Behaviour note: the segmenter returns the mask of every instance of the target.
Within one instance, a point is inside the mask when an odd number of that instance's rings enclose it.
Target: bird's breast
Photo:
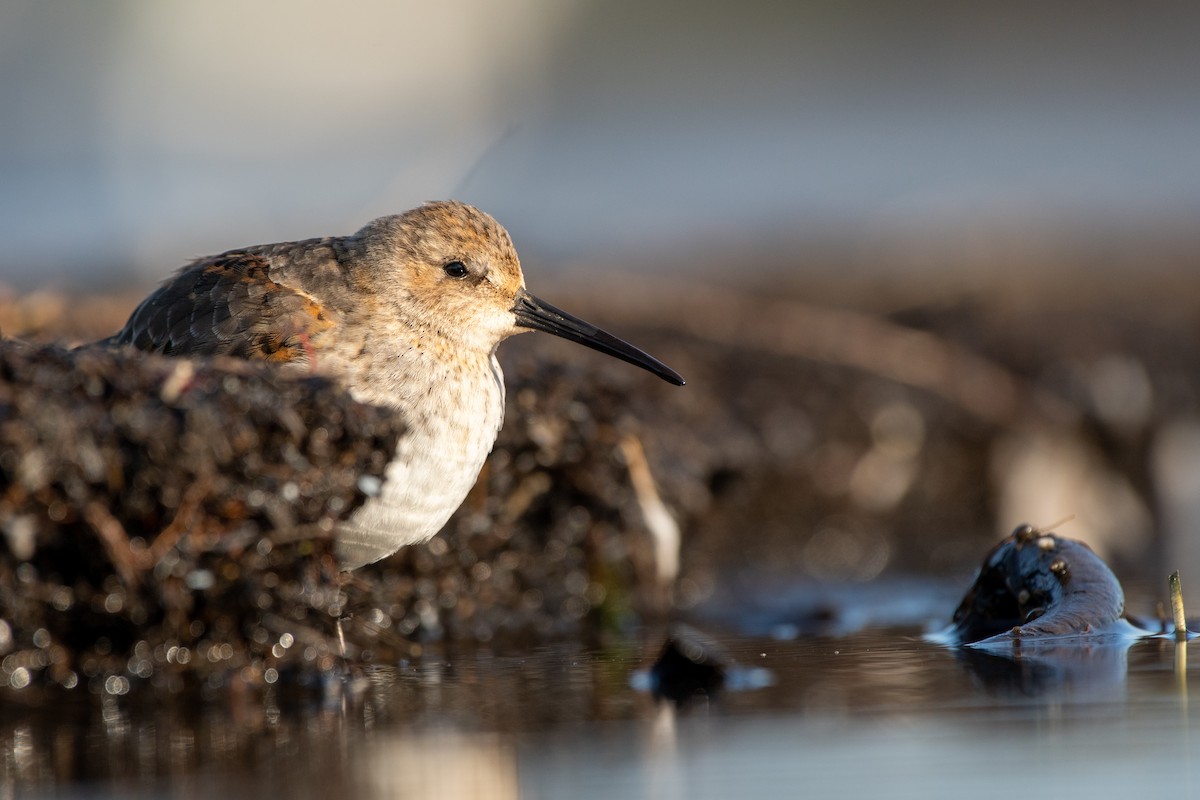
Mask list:
[[[405,545],[425,541],[437,533],[470,492],[495,441],[503,419],[504,397],[502,373],[493,356],[474,370],[447,370],[435,375],[420,392],[412,393],[396,408],[404,417],[408,429],[399,442],[379,495],[368,499],[337,531],[337,552],[344,568],[353,569],[387,556]]]

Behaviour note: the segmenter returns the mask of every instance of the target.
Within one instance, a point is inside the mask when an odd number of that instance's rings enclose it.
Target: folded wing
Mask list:
[[[312,363],[315,343],[334,325],[330,315],[308,295],[279,283],[272,277],[270,263],[262,256],[248,252],[235,251],[194,263],[156,290],[138,306],[122,330],[102,343],[108,345],[130,345],[142,350],[169,355],[194,356],[225,355],[278,362]]]

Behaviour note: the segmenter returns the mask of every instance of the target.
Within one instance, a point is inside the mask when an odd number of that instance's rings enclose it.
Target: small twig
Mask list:
[[[513,522],[526,512],[535,500],[553,488],[553,481],[545,471],[538,471],[530,474],[522,479],[504,500],[502,519],[506,522]]]
[[[210,486],[210,479],[202,476],[192,484],[185,493],[178,506],[174,518],[160,533],[143,556],[142,568],[154,568],[166,554],[193,525],[194,519],[204,497]]]
[[[1073,521],[1077,518],[1075,514],[1071,514],[1047,526],[1037,526],[1039,531],[1049,532],[1053,532],[1063,525]]]
[[[122,524],[114,517],[99,502],[91,502],[84,507],[84,518],[101,540],[117,573],[129,588],[135,588],[138,584],[138,572],[137,559],[132,549],[129,538]]]
[[[1186,640],[1178,641],[1174,651],[1174,671],[1180,695],[1180,699],[1183,709],[1186,710],[1188,701],[1187,680],[1187,644]]]
[[[343,616],[339,615],[336,620],[336,631],[339,648],[339,656],[345,663],[347,656],[347,651],[346,640],[343,628]]]
[[[1177,641],[1186,641],[1188,635],[1186,619],[1182,596],[1181,583],[1178,570],[1169,575],[1169,584],[1175,628],[1175,636]]]

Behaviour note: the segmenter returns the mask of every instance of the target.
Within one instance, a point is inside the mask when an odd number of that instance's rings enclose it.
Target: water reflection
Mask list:
[[[487,798],[491,800],[502,800],[519,797],[516,752],[512,742],[494,734],[466,734],[450,730],[426,734],[406,734],[390,735],[368,743],[350,759],[353,773],[358,775],[369,796],[400,797]]]
[[[1175,674],[1175,642],[1152,640],[1120,646],[1066,646],[1006,655],[931,645],[909,630],[892,630],[839,638],[784,641],[714,636],[733,664],[769,671],[775,682],[744,691],[723,690],[703,702],[677,706],[630,686],[631,673],[648,668],[660,652],[662,637],[633,638],[595,649],[571,642],[531,649],[450,651],[319,686],[161,696],[138,691],[101,701],[81,691],[48,697],[9,691],[0,707],[0,798],[46,794],[71,797],[185,796],[502,797],[703,797],[812,788],[816,791],[855,790],[867,797],[888,772],[910,786],[934,791],[952,776],[982,783],[1003,778],[999,764],[1043,748],[1031,771],[1090,763],[1116,745],[1113,729],[1137,728],[1142,748],[1125,758],[1129,769],[1153,769],[1163,752],[1178,751],[1192,716]],[[1078,773],[1076,790],[1113,773],[1092,765]],[[874,762],[870,776],[860,766]]]
[[[1126,697],[1127,653],[1133,642],[1110,640],[1093,643],[1086,643],[1076,640],[1025,648],[1005,653],[973,647],[958,648],[955,653],[960,662],[988,693],[1004,699],[1051,697],[1060,702],[1120,702]]]

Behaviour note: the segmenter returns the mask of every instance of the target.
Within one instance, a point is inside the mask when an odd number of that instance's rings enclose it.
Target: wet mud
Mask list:
[[[343,578],[328,554],[328,533],[379,471],[398,429],[316,380],[287,382],[245,365],[202,366],[189,375],[178,361],[5,346],[3,537],[0,541],[1,684],[109,686],[112,678],[176,686],[181,681],[262,683],[322,674],[329,669],[419,657],[440,642],[512,647],[563,636],[599,639],[661,617],[690,616],[738,627],[769,586],[857,586],[895,574],[965,576],[995,539],[995,520],[1021,504],[1016,478],[1033,471],[1005,456],[1051,429],[1104,469],[1097,484],[1124,505],[1099,508],[1119,523],[1128,507],[1153,513],[1155,488],[1144,441],[1199,395],[1200,353],[1162,346],[1161,331],[1129,317],[1116,324],[1078,309],[1020,324],[963,306],[833,313],[776,296],[648,288],[614,305],[600,292],[562,300],[660,354],[690,377],[684,390],[657,384],[625,366],[531,334],[500,348],[509,386],[506,424],[479,483],[440,536]],[[1011,550],[1031,585],[1004,601],[995,587],[975,592],[979,618],[961,619],[963,639],[1009,634],[1017,626],[1028,636],[1102,622],[1119,603],[1119,585],[1094,616],[1074,612],[1073,589],[1101,574],[1073,543],[1056,540],[1069,580],[1032,544]],[[0,302],[4,331],[75,342],[105,335],[120,325],[139,292],[124,305],[71,299]],[[896,621],[894,616],[865,617],[837,592],[817,592],[804,615],[771,612],[768,629],[831,635]],[[1119,569],[1151,569],[1160,550],[1148,545],[1146,515],[1135,552],[1111,537],[1092,540]],[[1110,391],[1093,372],[1116,365],[1149,381],[1147,404]],[[663,546],[673,526],[683,545]],[[1082,535],[1101,528],[1080,522]]]
[[[317,379],[290,380],[263,367],[233,361],[187,362],[118,351],[35,348],[0,344],[0,532],[0,612],[5,683],[22,684],[40,677],[70,687],[90,678],[147,677],[155,672],[204,674],[233,665],[250,667],[260,681],[267,661],[284,666],[291,648],[278,648],[281,635],[301,645],[299,633],[308,617],[324,613],[334,595],[330,539],[333,523],[361,503],[368,482],[381,480],[402,427],[392,416],[356,402],[334,385]]]
[[[235,362],[194,363],[124,352],[7,346],[0,350],[0,429],[6,490],[0,510],[0,608],[3,681],[11,687],[88,685],[99,691],[126,690],[134,680],[174,689],[192,683],[310,681],[338,666],[417,657],[431,641],[526,641],[624,628],[667,604],[622,447],[641,432],[624,403],[625,384],[539,360],[515,361],[508,423],[479,484],[442,536],[348,575],[338,571],[330,551],[330,532],[383,474],[401,427],[396,420],[318,379],[286,379],[267,368]]]

